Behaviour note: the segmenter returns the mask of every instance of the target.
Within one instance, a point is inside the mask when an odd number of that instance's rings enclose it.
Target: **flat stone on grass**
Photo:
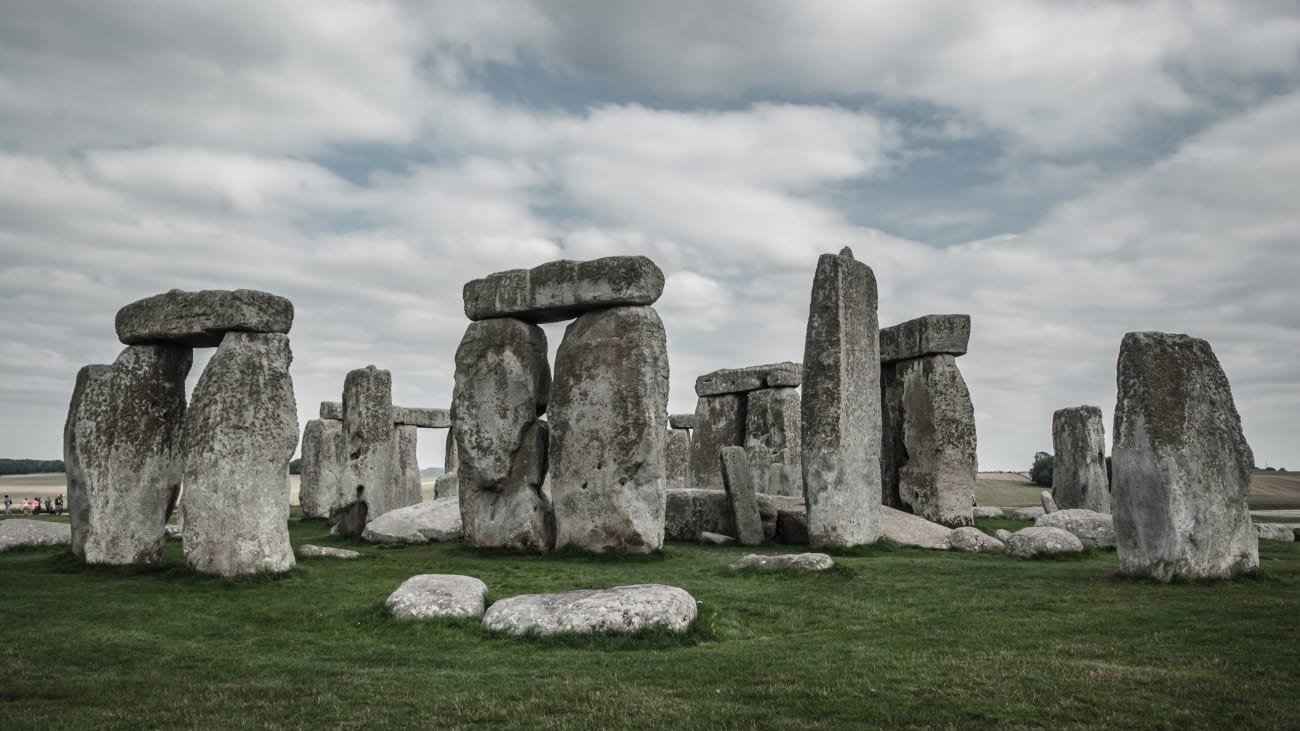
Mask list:
[[[0,520],[0,552],[20,547],[33,546],[66,545],[71,544],[71,526],[67,523],[20,519]]]
[[[1050,555],[1082,552],[1084,547],[1079,538],[1061,528],[1047,527],[1029,527],[1012,534],[1006,541],[1007,554],[1021,558],[1032,558]]]
[[[977,528],[969,526],[965,526],[954,529],[950,537],[950,546],[952,550],[967,552],[979,552],[1000,553],[1006,551],[1004,542],[985,533]]]
[[[513,635],[571,633],[581,634],[604,633],[631,633],[654,628],[675,632],[684,631],[696,617],[698,609],[695,599],[683,589],[659,584],[623,585],[601,590],[579,590],[560,593],[522,595],[498,601],[489,608],[483,619],[484,628]]]
[[[361,557],[361,553],[355,550],[318,546],[310,544],[304,544],[299,547],[297,552],[299,557],[326,557],[344,559],[355,559]]]
[[[736,539],[730,536],[720,534],[706,531],[702,531],[699,536],[699,542],[711,545],[727,545],[736,543]]]
[[[387,599],[385,603],[395,617],[403,619],[427,619],[439,617],[463,618],[470,617],[477,618],[483,616],[488,589],[485,583],[475,577],[443,574],[425,574],[412,577],[403,582]]]
[[[973,508],[973,518],[1006,518],[1005,510],[999,507],[977,506]]]
[[[361,537],[366,541],[385,544],[406,543],[447,542],[460,540],[462,533],[462,520],[458,497],[453,495],[393,510],[374,519],[366,525]]]
[[[1054,527],[1063,529],[1079,538],[1084,545],[1102,549],[1115,548],[1116,540],[1113,519],[1110,514],[1081,509],[1066,509],[1049,513],[1036,519],[1035,525],[1039,527]]]
[[[823,571],[836,567],[833,560],[828,554],[811,552],[795,554],[769,555],[749,554],[729,565],[730,570],[759,569],[769,570],[788,569],[800,571]]]
[[[1011,520],[1026,521],[1031,521],[1035,520],[1039,517],[1047,513],[1041,506],[1034,506],[1032,507],[1025,507],[1014,510],[1011,515]]]
[[[1254,523],[1254,528],[1260,540],[1268,540],[1286,542],[1292,542],[1296,541],[1295,532],[1291,527],[1283,524],[1269,523]]]

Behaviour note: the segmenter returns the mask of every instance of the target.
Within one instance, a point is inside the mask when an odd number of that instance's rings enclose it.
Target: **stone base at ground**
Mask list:
[[[412,577],[403,582],[387,599],[385,603],[395,617],[403,619],[427,619],[440,617],[463,618],[477,618],[483,616],[488,588],[481,580],[470,576],[438,574],[426,574]]]
[[[20,547],[55,545],[67,545],[71,543],[71,527],[67,523],[20,519],[0,520],[0,552]]]
[[[730,570],[757,569],[769,570],[786,569],[801,571],[822,571],[832,569],[835,565],[833,560],[829,555],[822,553],[801,553],[799,554],[767,555],[749,554],[729,565]]]
[[[492,605],[483,618],[483,624],[487,629],[515,635],[569,633],[632,633],[642,629],[655,628],[676,632],[684,631],[697,616],[696,600],[684,589],[656,584],[620,586],[601,590],[580,590],[561,593],[523,595],[501,600]]]
[[[1029,527],[1012,534],[1006,541],[1006,553],[1021,558],[1032,558],[1049,555],[1082,552],[1084,547],[1081,541],[1074,535],[1060,528],[1046,527]]]
[[[462,533],[461,515],[459,501],[456,496],[424,502],[391,511],[380,516],[367,524],[362,534],[362,540],[378,543],[409,543],[448,542],[460,540]]]

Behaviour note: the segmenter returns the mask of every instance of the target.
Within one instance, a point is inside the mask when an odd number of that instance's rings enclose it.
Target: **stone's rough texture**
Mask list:
[[[802,381],[802,367],[800,363],[784,362],[779,363],[733,369],[722,369],[698,377],[695,386],[697,396],[713,396],[744,393],[762,389],[782,387],[798,387]]]
[[[1294,529],[1286,525],[1271,523],[1254,523],[1254,528],[1260,540],[1268,540],[1286,542],[1294,542],[1296,538]]]
[[[1110,513],[1109,480],[1107,474],[1102,412],[1097,406],[1080,406],[1056,411],[1053,416],[1052,427],[1054,453],[1052,495],[1057,505],[1064,509],[1084,509],[1102,513]]]
[[[712,545],[728,545],[733,544],[737,541],[733,537],[705,531],[700,533],[699,538],[699,542]]]
[[[741,545],[752,546],[763,542],[763,528],[748,459],[744,447],[723,447],[720,459],[725,489],[729,499],[736,528],[736,538]]]
[[[994,534],[994,537],[1005,544],[1012,534],[1011,532],[1005,529],[997,529]]]
[[[701,532],[710,532],[732,536],[737,533],[729,497],[724,491],[687,489],[666,491],[665,537],[670,540],[695,541]],[[770,540],[778,537],[778,520],[786,514],[797,515],[800,520],[804,520],[804,507],[800,498],[771,496],[759,494],[757,500],[764,538]],[[806,536],[802,542],[806,544]]]
[[[696,600],[684,589],[656,584],[614,586],[604,590],[582,590],[551,594],[523,595],[497,601],[484,616],[483,624],[487,629],[515,635],[569,633],[633,633],[643,629],[658,628],[675,632],[684,631],[697,616]]]
[[[175,289],[137,301],[120,308],[115,319],[116,331],[120,341],[127,344],[166,343],[197,347],[213,347],[219,345],[227,332],[288,333],[292,325],[294,312],[292,303],[286,298],[256,290],[207,290],[191,292]]]
[[[800,403],[798,392],[792,388],[774,388],[750,392],[747,397],[745,447],[757,492],[802,497]]]
[[[401,506],[413,505],[422,501],[422,480],[417,455],[418,427],[410,425],[395,425],[393,435],[393,469],[391,477],[393,481],[390,494],[394,505]]]
[[[681,429],[688,430],[695,428],[696,420],[695,414],[669,414],[669,427],[675,430]]]
[[[1079,538],[1069,532],[1059,528],[1049,527],[1029,527],[1012,534],[1006,540],[1006,553],[1021,558],[1031,558],[1056,554],[1082,552],[1084,547]]]
[[[355,559],[363,556],[360,552],[353,550],[319,546],[308,544],[304,544],[298,547],[298,555],[300,558],[311,557],[324,557],[346,559]]]
[[[434,484],[434,495],[435,499],[439,499],[449,497],[458,497],[459,491],[459,480],[458,473],[452,472],[437,477]]]
[[[882,363],[940,355],[960,356],[966,353],[970,334],[970,316],[963,314],[947,315],[928,315],[880,330],[880,358]]]
[[[63,433],[63,449],[69,514],[71,523],[73,554],[84,557],[84,542],[88,531],[90,506],[87,493],[86,474],[81,464],[79,434],[83,440],[89,437],[99,425],[91,422],[83,422],[80,415],[85,394],[92,384],[109,377],[113,366],[97,364],[82,366],[77,374]]]
[[[340,492],[331,508],[330,522],[337,535],[358,537],[369,519],[410,503],[397,501],[394,491],[394,426],[392,422],[391,372],[371,366],[349,372],[345,378],[343,396],[343,434],[347,463],[340,487]]]
[[[983,506],[977,506],[972,509],[973,518],[1002,518],[1006,517],[1005,511],[1001,508],[997,507]]]
[[[883,431],[881,447],[882,503],[907,510],[934,522],[953,527],[971,524],[977,464],[974,412],[968,389],[952,355],[937,355],[893,363],[883,367],[881,387]]]
[[[459,456],[457,443],[454,429],[447,430],[444,460],[444,474],[453,474],[458,472],[459,464]]]
[[[881,537],[879,452],[881,441],[880,364],[878,349],[877,289],[873,271],[849,255],[821,255],[813,282],[803,362],[804,375],[801,420],[802,467],[811,547],[850,546],[872,543]]]
[[[1067,509],[1052,512],[1036,518],[1035,525],[1039,527],[1054,527],[1063,529],[1079,538],[1084,545],[1104,549],[1116,547],[1116,540],[1112,515],[1081,509]]]
[[[1040,501],[1045,514],[1050,514],[1058,511],[1059,509],[1050,491],[1042,491],[1040,494]]]
[[[99,369],[85,370],[80,394],[75,393],[69,416],[73,473],[69,477],[69,501],[73,553],[92,564],[127,564],[160,561],[165,540],[164,527],[175,506],[182,479],[183,464],[182,437],[186,411],[185,380],[192,363],[192,352],[188,347],[169,345],[137,345],[125,347],[107,373]]]
[[[598,552],[643,553],[659,550],[663,541],[667,477],[666,454],[669,367],[664,328],[657,313],[649,307],[620,307],[586,314],[569,325],[556,354],[554,395],[549,416],[552,426],[550,487],[555,508],[556,544]]]
[[[700,397],[697,402],[695,417],[695,427],[691,436],[690,487],[697,489],[723,490],[719,459],[722,447],[743,445],[746,422],[745,397],[737,395],[725,395],[712,397]]]
[[[533,323],[546,323],[575,318],[589,311],[620,306],[650,306],[661,296],[665,280],[662,271],[648,258],[641,256],[616,256],[587,261],[562,260],[541,265],[530,270],[512,270],[498,273],[466,283],[463,291],[465,314],[471,320],[508,317]]]
[[[187,563],[195,570],[227,577],[288,570],[296,564],[288,535],[289,502],[288,465],[298,443],[297,409],[289,369],[292,358],[287,334],[228,333],[200,376],[184,423],[184,498],[182,509],[184,552]]]
[[[690,487],[690,463],[691,449],[689,432],[682,429],[670,429],[665,437],[665,462],[667,489],[682,489]]]
[[[448,409],[393,406],[393,422],[397,425],[405,425],[423,428],[433,428],[442,429],[449,428],[451,424],[450,413]]]
[[[1025,507],[1016,509],[1012,512],[1011,519],[1019,521],[1033,521],[1046,513],[1042,507],[1034,506],[1032,507]]]
[[[950,546],[952,529],[917,516],[885,506],[881,506],[884,538],[900,546],[947,550]]]
[[[72,540],[72,533],[70,524],[44,521],[11,518],[6,520],[0,520],[0,552],[21,547],[56,545],[69,545]]]
[[[1253,570],[1258,564],[1258,547],[1247,504],[1253,455],[1244,437],[1227,378],[1207,341],[1186,336],[1144,331],[1125,335],[1118,358],[1118,392],[1114,427],[1112,505],[1121,573],[1167,581],[1176,576],[1187,578],[1228,578]]]
[[[979,529],[969,526],[964,526],[953,530],[950,536],[950,546],[952,550],[968,552],[987,552],[1000,553],[1005,551],[1005,545],[1003,541],[988,535]]]
[[[346,447],[344,443],[342,421],[314,419],[308,422],[303,433],[301,451],[301,474],[299,492],[299,504],[304,518],[328,518],[332,510],[338,506],[338,499],[342,494],[346,469]]]
[[[363,540],[378,543],[407,543],[452,542],[460,539],[462,535],[462,526],[459,502],[456,497],[436,499],[397,509],[379,516],[367,524],[361,536]]]
[[[803,553],[799,554],[767,555],[749,554],[729,565],[730,570],[758,569],[765,570],[786,569],[800,571],[825,571],[835,567],[835,563],[829,555],[822,553]]]
[[[320,403],[319,418],[323,420],[343,421],[343,403],[340,401],[326,401]]]
[[[412,577],[403,582],[387,599],[385,603],[395,618],[416,620],[440,617],[465,618],[478,618],[483,616],[488,589],[485,583],[475,577],[441,574],[425,574]]]
[[[552,386],[545,334],[540,327],[513,319],[497,319],[471,323],[457,350],[452,416],[457,452],[458,493],[466,546],[477,547],[510,547],[549,550],[554,546],[554,519],[550,499],[544,490],[549,433],[545,422],[538,420],[549,402]]]

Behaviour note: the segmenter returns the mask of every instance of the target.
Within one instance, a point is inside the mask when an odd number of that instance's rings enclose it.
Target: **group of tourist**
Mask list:
[[[43,502],[37,497],[22,501],[16,510],[26,515],[48,514],[53,515],[62,515],[64,508],[64,497],[60,495],[52,501],[47,497]],[[15,512],[13,502],[9,495],[4,495],[3,502],[5,515]]]

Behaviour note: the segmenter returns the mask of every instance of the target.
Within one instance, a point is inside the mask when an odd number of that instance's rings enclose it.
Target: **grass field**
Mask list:
[[[658,557],[627,559],[478,552],[451,545],[386,548],[356,545],[366,556],[355,562],[309,558],[285,577],[232,581],[193,575],[184,568],[179,542],[170,542],[162,566],[112,570],[82,566],[62,547],[0,554],[0,728],[574,728],[627,729],[856,728],[1296,728],[1300,672],[1300,544],[1264,544],[1259,575],[1232,582],[1154,585],[1118,578],[1114,553],[1091,552],[1072,560],[1026,562],[1005,557],[874,547],[836,558],[842,568],[825,576],[733,574],[725,566],[745,551],[673,543]],[[402,580],[417,573],[464,573],[484,579],[494,600],[524,593],[655,581],[682,586],[700,601],[701,618],[686,636],[541,640],[506,639],[483,632],[475,622],[404,623],[388,616],[382,601]],[[292,542],[352,545],[327,538],[324,522],[293,520]],[[981,522],[985,529],[1024,524]]]

